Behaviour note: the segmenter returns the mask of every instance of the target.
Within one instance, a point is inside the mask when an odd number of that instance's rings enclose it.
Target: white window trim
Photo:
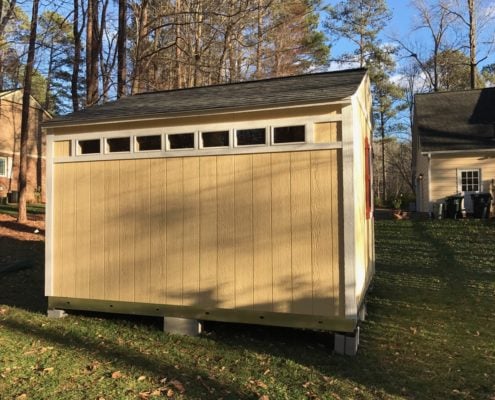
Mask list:
[[[273,125],[270,128],[270,145],[273,146],[299,145],[304,144],[311,143],[309,136],[309,125],[313,125],[314,123],[312,122],[310,123],[300,123]],[[304,126],[305,141],[291,142],[275,143],[274,136],[275,129],[278,128],[290,127],[293,126]]]
[[[181,132],[174,132],[166,133],[165,136],[165,151],[169,152],[173,152],[177,151],[178,152],[189,151],[194,150],[198,148],[198,136],[196,131],[185,131]],[[169,136],[180,135],[182,134],[193,134],[194,136],[194,143],[192,148],[180,148],[174,149],[170,148]]]
[[[462,169],[458,169],[457,172],[457,192],[460,193],[476,193],[483,192],[482,168],[464,168]],[[478,190],[468,191],[463,191],[462,188],[462,173],[465,172],[478,172]]]
[[[86,138],[76,139],[75,142],[75,147],[76,151],[75,152],[76,157],[82,157],[100,155],[105,154],[107,153],[102,153],[103,144],[104,138],[96,138],[92,137],[94,138]],[[100,151],[96,153],[84,153],[86,154],[81,153],[81,149],[79,145],[80,142],[88,141],[90,140],[99,140],[100,144]],[[114,153],[110,153],[108,154],[112,154]]]
[[[0,177],[3,177],[8,178],[10,175],[10,171],[9,164],[11,164],[11,158],[6,156],[0,156],[0,159],[3,159],[5,163],[5,174],[0,173]]]
[[[133,148],[135,153],[151,153],[163,151],[164,138],[163,134],[156,133],[158,134],[150,134],[134,135],[132,140],[133,144]],[[138,138],[143,137],[149,137],[152,136],[159,136],[160,138],[160,147],[159,149],[147,150],[139,150],[138,147]]]
[[[214,130],[202,130],[198,132],[200,149],[205,150],[222,149],[226,149],[233,148],[233,129],[219,129],[221,128]],[[203,141],[203,134],[206,133],[206,134],[210,133],[214,133],[217,132],[228,132],[228,138],[229,142],[227,146],[211,146],[205,147]]]
[[[235,128],[233,134],[233,143],[234,147],[246,148],[253,147],[264,147],[269,145],[270,141],[270,134],[269,136],[270,129],[266,125],[258,126],[254,125],[250,127],[243,127]],[[261,144],[242,145],[238,145],[237,140],[237,133],[238,131],[249,130],[254,130],[256,129],[264,129],[265,133],[265,143]]]
[[[125,136],[109,137],[105,137],[104,140],[104,145],[105,143],[104,150],[104,154],[127,154],[134,153],[134,145],[133,147],[134,142],[131,136],[127,136],[123,135]],[[110,147],[108,143],[108,140],[117,139],[125,139],[126,137],[129,141],[129,150],[127,151],[116,151],[112,152],[110,151]]]

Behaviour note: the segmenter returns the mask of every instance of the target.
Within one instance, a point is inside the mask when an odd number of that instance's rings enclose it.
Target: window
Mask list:
[[[174,134],[168,135],[168,144],[170,150],[179,149],[194,149],[195,145],[194,140],[194,133],[184,133],[180,134]]]
[[[258,128],[256,129],[246,129],[236,130],[236,145],[239,146],[262,145],[266,144],[266,128]]]
[[[140,136],[136,137],[136,151],[146,151],[161,150],[161,135],[152,135],[150,136]]]
[[[0,157],[0,176],[3,177],[7,177],[7,157]]]
[[[460,188],[462,192],[475,192],[480,191],[480,169],[474,169],[472,170],[460,170],[460,176],[461,182]]]
[[[213,147],[229,147],[229,131],[214,131],[212,132],[202,132],[202,147],[206,148]]]
[[[96,154],[100,153],[100,139],[92,139],[90,140],[79,140],[78,143],[78,154],[84,155],[87,154]]]
[[[305,125],[300,125],[302,126],[297,126],[277,127],[274,128],[273,141],[275,144],[286,143],[290,143],[305,142]]]
[[[105,141],[107,141],[107,150],[109,153],[120,152],[129,152],[130,150],[130,137],[121,137],[117,138],[109,138]]]

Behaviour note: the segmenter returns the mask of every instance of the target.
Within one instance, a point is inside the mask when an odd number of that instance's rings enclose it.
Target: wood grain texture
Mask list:
[[[63,141],[56,141],[53,143],[54,149],[53,154],[54,152],[54,157],[67,157],[71,155],[71,143],[68,139]]]
[[[291,153],[291,211],[291,230],[292,284],[292,304],[291,311],[300,314],[311,314],[313,301],[312,259],[312,232],[310,188],[311,179],[310,168],[310,153],[302,152],[300,153]]]
[[[217,300],[217,251],[218,247],[217,236],[217,182],[216,178],[217,174],[217,170],[216,157],[203,157],[199,159],[200,167],[200,266],[200,301],[203,306],[208,307],[215,307]]]
[[[85,298],[89,297],[89,281],[90,259],[90,241],[91,233],[90,229],[91,213],[91,206],[90,202],[91,194],[91,184],[90,163],[85,163],[75,170],[75,211],[74,213],[76,226],[75,227],[75,235],[77,242],[75,246],[75,296],[81,298]]]
[[[272,237],[272,187],[271,154],[260,154],[253,156],[253,260],[254,268],[253,273],[254,289],[254,309],[262,311],[273,311],[273,284]]]
[[[184,212],[184,245],[183,278],[183,305],[198,306],[200,305],[199,295],[200,291],[200,198],[199,186],[200,182],[199,157],[184,158],[183,171],[183,176],[184,198],[183,202]]]
[[[252,309],[254,304],[253,245],[253,200],[252,155],[244,155],[235,157],[234,162],[234,172],[235,190],[234,197],[235,207],[234,211],[235,245],[235,307]]]
[[[235,225],[234,214],[234,198],[235,194],[234,185],[234,156],[224,156],[217,159],[217,181],[218,205],[217,204],[218,213],[218,307],[225,308],[235,308],[235,254],[234,229]]]
[[[139,210],[136,203],[136,162],[133,160],[118,161],[119,165],[120,186],[119,213],[118,221],[119,227],[119,298],[123,301],[135,301],[135,272],[139,273],[140,268],[135,263],[135,243],[138,243],[142,239],[137,236],[136,227],[136,218],[139,218]]]
[[[312,227],[312,240],[313,290],[313,313],[327,315],[333,311],[333,278],[332,267],[333,263],[332,256],[332,213],[331,202],[333,189],[331,178],[331,157],[330,152],[313,152],[311,155],[311,205]]]
[[[90,241],[90,250],[89,291],[90,289],[89,298],[96,299],[104,299],[104,284],[105,280],[104,275],[104,232],[105,228],[104,221],[105,204],[104,171],[104,162],[90,163],[91,184],[90,197],[91,206],[90,215],[91,234]]]
[[[167,247],[166,270],[166,292],[167,304],[182,305],[182,292],[183,254],[183,238],[184,236],[183,227],[183,159],[167,159]]]
[[[105,210],[104,214],[105,234],[104,242],[105,264],[105,271],[104,275],[105,279],[105,300],[118,300],[120,296],[120,278],[119,253],[120,249],[119,238],[119,224],[120,184],[119,161],[112,161],[105,164]]]
[[[290,153],[282,153],[278,154],[272,154],[272,242],[273,264],[273,311],[278,312],[290,312],[292,305],[292,253],[291,249],[292,245],[291,238],[291,204]]]
[[[161,303],[165,302],[164,290],[166,253],[166,162],[162,159],[152,159],[150,162],[150,291],[149,289],[150,302],[157,303]]]
[[[232,308],[312,315],[337,315],[342,303],[340,283],[342,222],[339,217],[341,183],[339,149],[306,152],[153,159],[61,164],[55,165],[54,208],[54,260],[55,266],[54,285],[56,295],[195,306],[205,308]]]
[[[136,188],[135,192],[136,196],[135,233],[135,258],[134,262],[135,297],[136,301],[141,302],[149,302],[150,284],[151,279],[150,256],[150,219],[151,215],[150,202],[150,188],[151,184],[150,169],[150,159],[136,161],[136,168],[135,172],[136,182]],[[182,290],[181,283],[178,287]]]

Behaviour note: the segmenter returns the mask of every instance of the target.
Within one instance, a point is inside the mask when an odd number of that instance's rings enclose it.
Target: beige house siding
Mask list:
[[[430,186],[431,202],[436,202],[443,201],[445,197],[455,194],[459,192],[457,175],[459,170],[472,169],[481,169],[482,191],[489,191],[491,182],[495,179],[495,153],[479,151],[477,156],[456,153],[447,155],[433,154],[431,158],[431,182]]]
[[[313,151],[197,157],[161,158],[155,159],[62,163],[54,164],[53,267],[53,296],[139,302],[206,308],[244,309],[307,315],[337,316],[343,314],[343,293],[340,287],[341,277],[341,163],[340,150]]]

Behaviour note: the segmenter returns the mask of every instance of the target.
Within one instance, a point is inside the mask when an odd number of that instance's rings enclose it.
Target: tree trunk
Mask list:
[[[477,85],[476,80],[476,69],[477,65],[476,58],[476,25],[475,4],[475,0],[468,0],[469,20],[469,33],[470,55],[470,77],[471,89],[475,89]]]
[[[78,89],[79,83],[79,75],[81,59],[81,32],[79,29],[79,0],[74,0],[73,4],[74,10],[73,32],[74,38],[74,58],[72,67],[71,86],[71,90],[72,106],[74,112],[79,110],[79,93]]]
[[[382,162],[382,191],[383,189],[382,196],[382,201],[384,204],[387,198],[386,193],[386,180],[385,159],[385,133],[384,116],[382,111],[380,114],[380,126],[381,140]]]
[[[87,90],[86,97],[86,105],[90,106],[94,104],[98,101],[98,62],[99,58],[98,21],[98,0],[88,0],[87,17],[87,28],[86,51],[86,86]]]
[[[176,39],[175,37],[176,42],[175,51],[175,66],[176,80],[175,84],[176,88],[182,88],[182,76],[181,51],[179,44],[179,42],[181,39],[181,30],[180,26],[182,19],[181,15],[182,9],[181,0],[176,0],[175,13],[175,33]]]
[[[126,28],[127,24],[126,17],[127,0],[119,0],[118,9],[119,14],[118,21],[117,55],[118,59],[117,60],[118,67],[117,68],[117,96],[118,98],[122,97],[126,95],[126,72],[127,74],[126,65]]]
[[[29,122],[30,100],[36,45],[37,25],[39,4],[39,0],[33,0],[32,14],[31,21],[28,54],[25,70],[21,123],[20,159],[19,180],[19,193],[18,216],[18,222],[25,222],[27,219],[26,200],[27,190],[27,158],[29,131]]]
[[[256,66],[255,79],[262,79],[262,59],[263,25],[263,0],[258,0],[257,27],[257,32],[256,55]]]

